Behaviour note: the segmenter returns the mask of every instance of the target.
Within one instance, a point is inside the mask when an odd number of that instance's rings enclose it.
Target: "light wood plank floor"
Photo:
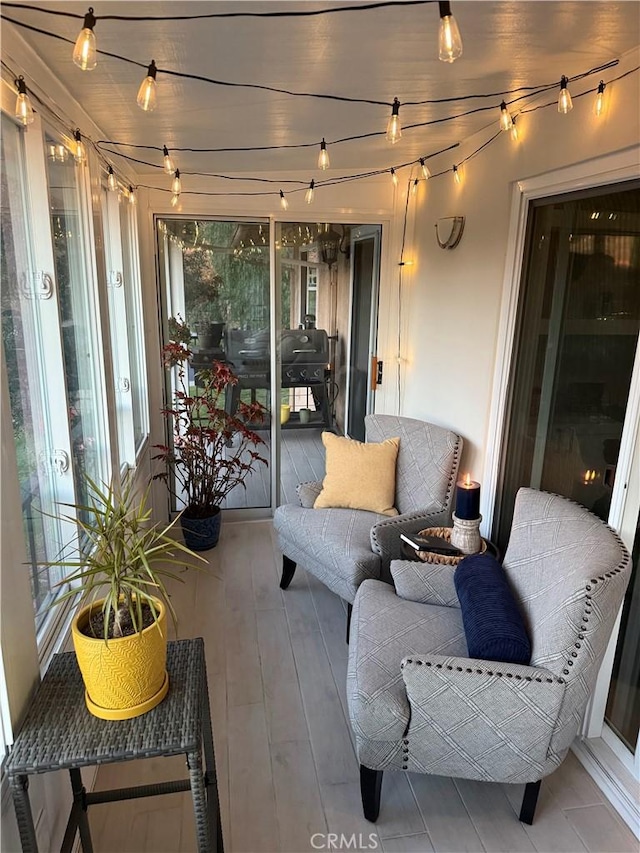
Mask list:
[[[375,826],[363,820],[359,795],[358,770],[347,713],[345,688],[347,648],[344,638],[345,610],[342,601],[300,569],[285,594],[278,587],[280,561],[269,522],[223,524],[221,543],[210,553],[207,571],[187,573],[184,584],[174,586],[181,636],[203,636],[205,640],[226,853],[311,851],[313,833],[335,833],[344,837],[341,849],[377,849],[387,853],[420,853],[424,851],[514,851],[619,853],[638,850],[638,843],[571,752],[557,772],[544,781],[534,826],[526,827],[516,819],[523,787],[405,774],[385,774],[380,819]],[[91,807],[89,813],[97,853],[175,853],[196,850],[189,793]],[[110,788],[185,776],[182,759],[156,759],[101,767],[96,788]],[[320,836],[314,836],[316,848],[330,849]]]

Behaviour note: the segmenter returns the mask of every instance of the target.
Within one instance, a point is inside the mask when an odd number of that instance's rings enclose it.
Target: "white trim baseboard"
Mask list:
[[[574,742],[571,749],[598,786],[608,798],[612,805],[637,838],[640,839],[640,799],[639,784],[622,764],[602,738],[585,738],[577,737]]]

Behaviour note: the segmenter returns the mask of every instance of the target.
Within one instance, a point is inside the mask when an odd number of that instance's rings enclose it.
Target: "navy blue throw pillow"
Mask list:
[[[458,564],[453,578],[461,609],[469,656],[473,658],[529,665],[531,656],[531,646],[519,608],[511,590],[503,568],[491,555],[479,554],[466,557]]]

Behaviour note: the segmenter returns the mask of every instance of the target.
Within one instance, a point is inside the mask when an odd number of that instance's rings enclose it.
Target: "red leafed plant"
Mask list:
[[[165,369],[175,370],[176,381],[172,407],[162,410],[172,429],[173,445],[154,445],[158,453],[152,458],[164,461],[166,469],[155,477],[166,481],[170,493],[185,503],[185,515],[194,518],[204,518],[210,515],[236,486],[246,487],[245,480],[259,466],[268,462],[256,449],[265,442],[251,427],[264,420],[267,410],[258,402],[248,404],[240,401],[234,415],[225,410],[226,391],[239,380],[226,363],[214,360],[210,368],[197,371],[193,389],[189,383],[189,366],[193,354],[188,345],[191,339],[191,329],[179,318],[169,318],[170,341],[162,348]]]

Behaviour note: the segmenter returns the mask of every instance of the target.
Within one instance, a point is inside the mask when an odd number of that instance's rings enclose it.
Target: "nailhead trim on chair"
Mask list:
[[[564,685],[565,680],[559,677],[545,678],[528,676],[507,672],[488,670],[477,668],[475,670],[471,668],[455,667],[456,671],[469,673],[484,674],[491,676],[513,678],[516,680],[535,681],[539,683],[545,682],[550,683],[556,682]],[[432,666],[436,669],[446,669],[451,671],[455,668],[450,665],[434,664],[430,661],[425,661],[418,659],[406,659],[401,665],[401,669],[410,664],[419,665]]]
[[[588,584],[585,585],[585,604],[583,612],[582,623],[580,627],[581,632],[586,632],[588,628],[589,617],[592,612],[592,595],[590,594],[598,583],[605,583],[607,579],[612,578],[621,572],[627,567],[631,557],[627,554],[616,568],[600,576],[590,579]],[[567,667],[572,667],[574,663],[573,659],[566,659],[565,667],[562,671],[564,675],[569,675],[570,671]],[[626,550],[624,544],[618,535],[612,530],[619,545]],[[569,656],[575,660],[578,656],[578,652],[572,651]],[[581,641],[585,639],[585,633],[579,633],[577,638]],[[575,648],[582,649],[582,642],[575,642]],[[574,501],[568,501],[574,503]]]

